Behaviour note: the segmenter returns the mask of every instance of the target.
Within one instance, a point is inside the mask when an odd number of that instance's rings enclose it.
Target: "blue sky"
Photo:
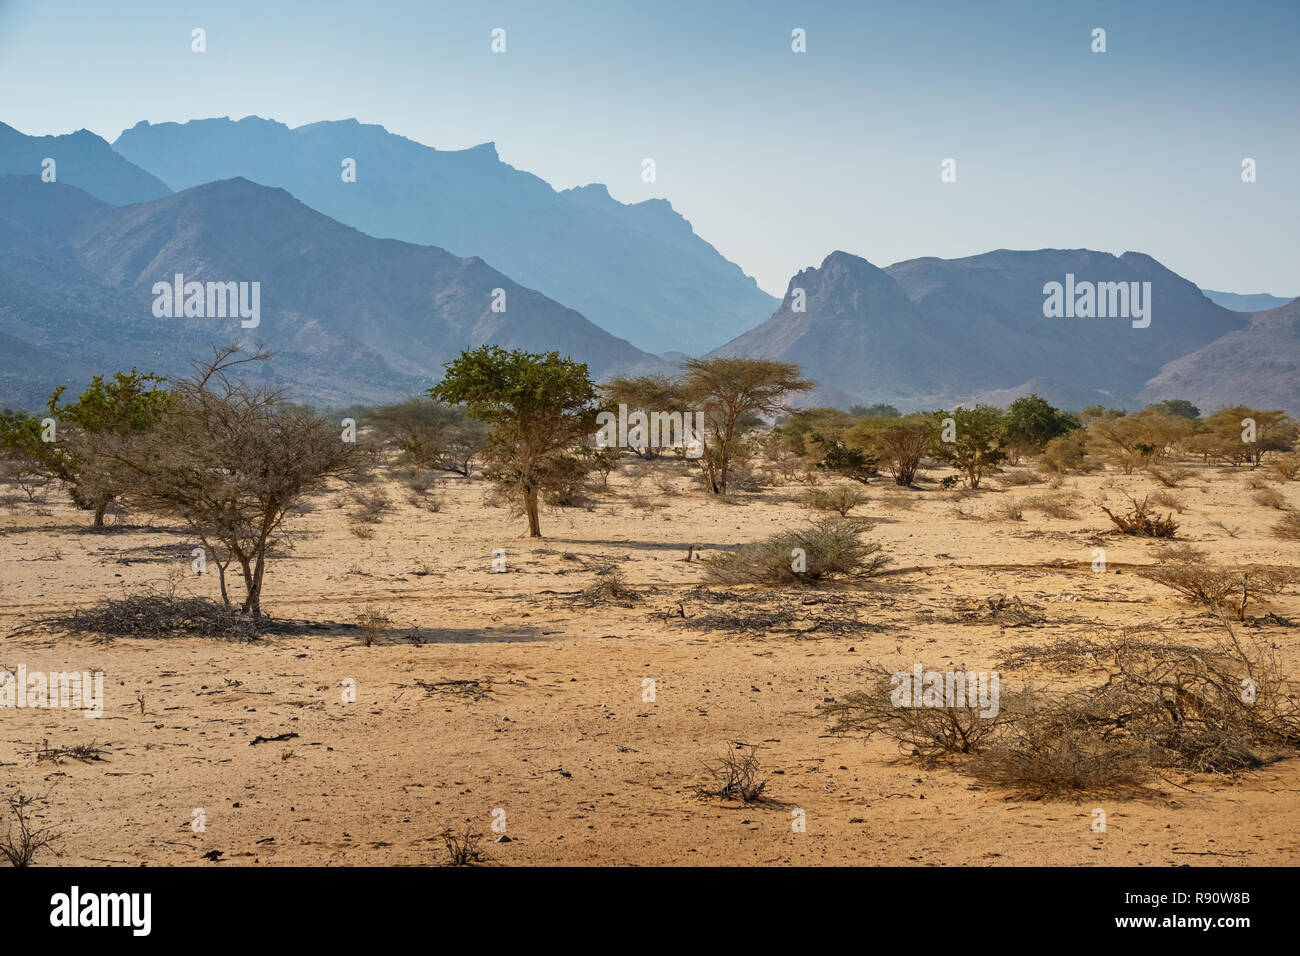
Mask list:
[[[778,295],[794,273],[840,248],[882,265],[922,255],[956,257],[999,248],[1080,247],[1145,251],[1205,288],[1300,295],[1300,4],[1293,0],[1026,2],[587,2],[265,2],[51,2],[0,0],[0,119],[32,135],[88,128],[110,140],[136,122],[257,114],[291,124],[354,117],[442,149],[495,141],[504,162],[540,175],[558,188],[603,181],[620,201],[667,197],[704,237]],[[950,156],[957,162],[957,183],[940,182],[940,162]],[[1240,182],[1243,156],[1258,161],[1258,182]],[[208,53],[190,52],[190,30],[206,29]],[[492,28],[506,29],[507,53],[490,52]],[[1107,30],[1107,53],[1089,50],[1094,27]],[[791,52],[791,29],[807,31],[807,53]],[[644,157],[656,159],[657,182],[640,181]]]

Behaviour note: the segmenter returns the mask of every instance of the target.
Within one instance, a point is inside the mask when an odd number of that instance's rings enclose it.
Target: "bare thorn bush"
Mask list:
[[[30,866],[38,853],[47,849],[53,849],[61,839],[61,834],[52,828],[38,826],[33,819],[33,808],[36,803],[48,803],[48,793],[43,796],[27,796],[20,790],[4,797],[11,820],[7,822],[5,837],[0,842],[0,854],[15,868],[24,868]]]
[[[1131,496],[1127,496],[1131,506],[1129,512],[1113,513],[1102,501],[1097,504],[1123,534],[1147,537],[1173,538],[1178,526],[1172,515],[1160,516],[1149,504],[1149,497],[1144,497],[1140,503]]]
[[[753,804],[761,799],[769,781],[762,773],[754,745],[746,745],[732,741],[721,759],[704,767],[710,778],[707,783],[696,785],[694,789],[699,797],[731,799],[746,804]]]

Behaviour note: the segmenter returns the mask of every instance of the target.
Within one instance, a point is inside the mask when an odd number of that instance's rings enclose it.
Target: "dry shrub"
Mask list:
[[[970,754],[978,751],[1014,717],[1014,708],[1007,707],[1004,700],[995,716],[982,716],[979,707],[960,707],[897,706],[891,698],[898,683],[894,675],[886,669],[879,667],[869,680],[865,690],[850,692],[841,699],[821,706],[820,711],[833,721],[831,733],[861,733],[867,737],[886,736],[920,756],[931,757],[941,754]],[[911,674],[903,674],[910,681]]]
[[[867,688],[823,709],[836,721],[833,730],[887,735],[924,756],[945,753],[970,755],[963,769],[998,787],[1042,796],[1130,792],[1144,786],[1164,769],[1193,773],[1235,773],[1257,768],[1294,753],[1300,748],[1300,702],[1295,684],[1282,679],[1274,647],[1262,638],[1245,645],[1226,623],[1227,636],[1205,649],[1127,631],[1094,639],[1074,639],[1020,651],[1002,666],[1040,665],[1081,678],[1086,686],[1073,691],[1052,694],[1032,689],[1002,695],[997,715],[979,724],[977,709],[895,707],[890,697],[891,676],[880,670]]]
[[[842,517],[846,517],[854,508],[865,504],[868,500],[867,495],[857,488],[845,485],[839,485],[829,488],[811,488],[806,494],[806,501],[810,508],[817,511],[829,511],[838,513]]]
[[[1166,467],[1161,469],[1150,465],[1147,469],[1148,474],[1166,488],[1177,488],[1182,481],[1194,476],[1194,472],[1187,469]]]
[[[1070,503],[1070,499],[1064,496],[1056,495],[1034,495],[1022,500],[1021,505],[1027,510],[1036,510],[1049,517],[1060,519],[1074,519],[1079,516]]]
[[[1176,496],[1166,491],[1157,491],[1148,496],[1149,501],[1154,505],[1171,510],[1180,514],[1184,513],[1185,509],[1184,503]]]
[[[982,781],[1002,789],[1040,796],[1058,796],[1070,794],[1115,794],[1140,790],[1151,774],[1155,755],[1141,741],[1129,738],[1109,739],[1098,734],[1086,717],[1067,708],[1031,705],[1008,728],[1009,732],[992,747],[973,756],[967,766],[968,771]]]
[[[706,579],[712,583],[728,585],[743,584],[786,585],[816,581],[837,576],[868,577],[878,573],[888,561],[878,543],[862,541],[860,536],[868,527],[859,522],[846,519],[830,519],[800,530],[783,531],[764,540],[740,545],[733,551],[705,557],[702,562]],[[802,556],[803,570],[796,572],[795,567]]]
[[[1090,767],[1091,789],[1111,790],[1128,787],[1164,768],[1193,773],[1233,773],[1263,766],[1295,750],[1300,743],[1300,706],[1294,685],[1282,678],[1273,646],[1261,639],[1244,645],[1229,626],[1226,635],[1209,648],[1198,648],[1128,631],[1093,640],[1072,640],[1062,648],[1044,648],[1040,658],[1057,669],[1089,672],[1096,684],[1026,710],[983,759],[973,761],[969,769],[993,783],[1047,794],[1080,790],[1075,767],[1080,761]],[[1073,750],[1076,762],[1062,758]]]
[[[29,867],[39,851],[53,848],[61,839],[61,834],[52,828],[37,826],[33,820],[33,805],[38,802],[48,803],[48,794],[40,797],[28,797],[20,790],[13,794],[6,795],[4,799],[13,821],[7,824],[5,837],[0,842],[0,854],[15,868]],[[16,823],[18,832],[13,831]]]
[[[642,600],[642,594],[626,584],[620,571],[612,564],[596,569],[596,580],[579,592],[573,601],[576,606],[593,607],[599,605],[614,605],[628,607]]]
[[[1194,602],[1222,614],[1229,614],[1239,621],[1244,620],[1247,604],[1251,598],[1279,593],[1300,577],[1295,570],[1260,567],[1220,567],[1208,564],[1204,553],[1191,547],[1172,548],[1161,556],[1157,564],[1138,573],[1172,589]]]
[[[889,491],[884,494],[881,499],[882,505],[888,509],[908,511],[912,510],[917,505],[917,500],[915,496],[902,491]]]
[[[1155,512],[1148,503],[1148,496],[1139,502],[1131,496],[1127,496],[1132,508],[1126,513],[1115,514],[1101,502],[1097,503],[1100,507],[1123,534],[1148,537],[1173,537],[1178,527],[1172,515],[1162,516]]]
[[[392,625],[391,619],[384,613],[368,606],[364,612],[357,616],[357,625],[360,631],[363,645],[369,647],[374,645]]]
[[[768,782],[767,778],[762,775],[755,746],[732,741],[727,751],[719,761],[704,766],[711,780],[707,783],[696,785],[694,789],[699,797],[715,797],[738,800],[747,805],[760,800]]]
[[[75,609],[71,615],[58,615],[41,619],[28,627],[43,626],[71,635],[87,634],[102,637],[199,637],[249,641],[257,639],[260,633],[277,629],[277,625],[268,619],[258,620],[231,607],[200,597],[177,596],[175,582],[165,587],[148,586],[123,598],[104,598],[89,609]]]
[[[484,834],[474,832],[472,824],[467,822],[463,831],[459,832],[449,829],[443,832],[442,836],[448,856],[448,865],[457,867],[486,862],[488,856],[479,848]]]
[[[1289,510],[1290,506],[1285,496],[1274,488],[1266,488],[1256,491],[1252,498],[1255,503],[1265,507],[1283,511]]]
[[[1300,512],[1291,511],[1284,515],[1281,520],[1272,527],[1271,534],[1276,537],[1288,540],[1295,540],[1300,541]]]
[[[1295,480],[1300,479],[1300,453],[1288,453],[1273,457],[1269,467],[1271,473],[1281,480]]]
[[[352,507],[347,512],[350,533],[363,540],[373,539],[375,535],[374,525],[379,523],[391,510],[391,503],[385,491],[376,488],[372,490],[358,490],[353,492],[351,496]]]
[[[1019,521],[1023,520],[1024,514],[1024,507],[1022,501],[1015,499],[1011,499],[1001,503],[995,510],[994,515],[1006,520]]]
[[[999,481],[1002,485],[1010,487],[1017,487],[1042,484],[1044,480],[1040,475],[1028,470],[1013,470],[999,476]]]

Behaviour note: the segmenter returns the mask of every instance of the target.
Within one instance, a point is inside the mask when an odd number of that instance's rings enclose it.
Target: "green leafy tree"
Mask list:
[[[963,408],[950,412],[933,412],[936,436],[929,451],[932,456],[953,466],[959,471],[967,487],[977,490],[983,477],[1007,456],[1001,445],[1003,438],[1003,415],[1000,409],[980,404],[974,408]]]
[[[577,445],[594,431],[600,395],[584,364],[560,357],[558,353],[537,354],[490,345],[466,351],[445,366],[445,378],[428,392],[435,400],[466,407],[471,416],[487,423],[485,477],[501,484],[516,495],[528,520],[529,536],[540,537],[539,500],[543,490],[571,473]]]
[[[1147,410],[1153,410],[1162,412],[1166,414],[1197,421],[1201,416],[1200,409],[1190,401],[1185,399],[1170,399],[1147,406]]]
[[[1017,398],[1008,408],[1002,422],[1004,448],[1010,453],[1016,455],[1041,452],[1049,441],[1075,428],[1080,427],[1078,420],[1068,413],[1060,411],[1036,394]]]
[[[103,528],[106,509],[125,491],[123,476],[112,457],[120,443],[153,427],[170,404],[171,394],[162,386],[166,379],[150,374],[142,374],[133,368],[129,373],[116,372],[110,380],[99,374],[75,401],[59,404],[66,387],[57,388],[47,402],[44,417],[7,417],[0,421],[0,433],[6,453],[27,472],[62,482],[78,508],[93,511],[93,526]]]

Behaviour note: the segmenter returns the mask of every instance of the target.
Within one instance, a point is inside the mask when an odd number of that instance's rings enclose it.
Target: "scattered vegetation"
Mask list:
[[[883,569],[888,559],[883,555],[879,544],[861,540],[865,527],[858,522],[832,519],[801,530],[784,531],[764,540],[740,545],[733,551],[704,557],[703,562],[706,579],[712,583],[727,585],[742,584],[785,585],[818,581],[838,576],[869,577]]]
[[[1107,515],[1121,533],[1128,535],[1165,538],[1173,537],[1179,525],[1171,515],[1162,516],[1149,506],[1149,497],[1144,497],[1141,503],[1131,496],[1127,496],[1131,506],[1128,512],[1113,513],[1104,503],[1099,502],[1099,506]]]

